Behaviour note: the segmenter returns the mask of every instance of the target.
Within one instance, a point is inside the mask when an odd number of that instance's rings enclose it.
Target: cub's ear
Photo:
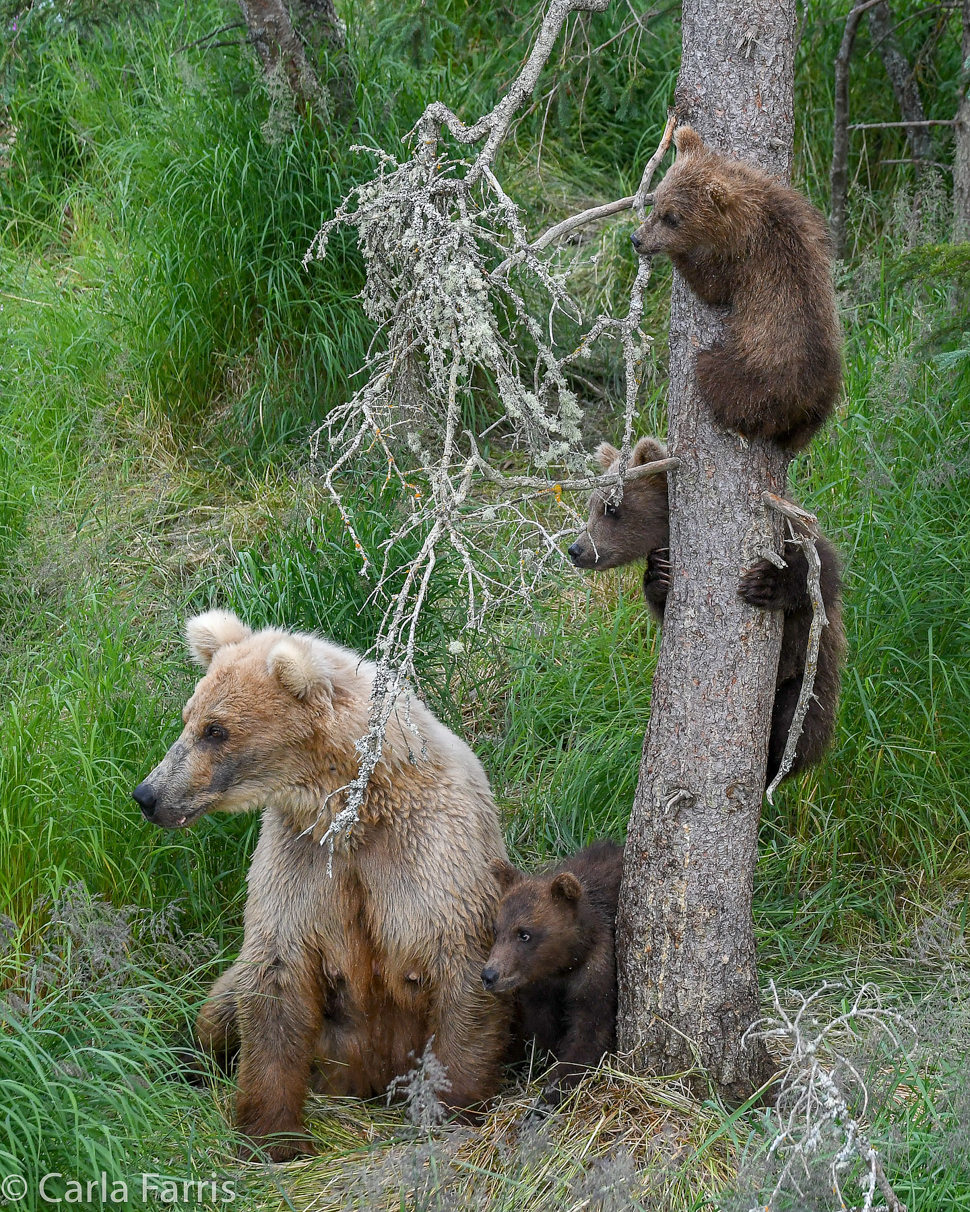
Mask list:
[[[521,873],[505,859],[497,858],[490,863],[490,871],[496,879],[503,895],[515,883],[521,878]]]
[[[241,642],[251,636],[251,629],[240,621],[233,613],[219,609],[214,609],[190,619],[186,624],[186,638],[193,660],[203,668],[208,668],[216,652],[224,646]]]
[[[702,139],[690,125],[684,125],[677,128],[674,135],[674,143],[679,157],[687,157],[703,150],[704,146]]]
[[[312,697],[333,698],[333,683],[330,671],[309,640],[301,636],[284,636],[273,646],[266,658],[269,673],[277,677],[284,687],[299,700],[306,700]]]
[[[555,876],[551,884],[550,890],[554,898],[569,902],[576,902],[583,896],[583,886],[576,876],[570,872],[562,872]]]
[[[595,451],[595,457],[602,469],[607,470],[619,459],[620,452],[613,446],[610,443],[604,442],[598,445]]]
[[[632,452],[631,463],[633,467],[642,466],[648,463],[667,458],[667,448],[654,437],[642,437],[636,444]]]
[[[715,178],[706,186],[708,195],[712,203],[721,211],[726,211],[731,207],[735,199],[734,191],[724,182]]]

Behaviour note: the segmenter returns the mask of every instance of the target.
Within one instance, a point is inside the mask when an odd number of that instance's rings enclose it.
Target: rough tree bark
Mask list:
[[[917,83],[911,67],[895,35],[895,19],[887,0],[869,9],[867,21],[873,44],[879,53],[891,83],[903,121],[913,123],[925,122],[925,115]],[[917,170],[934,159],[933,141],[930,129],[925,126],[908,126],[907,133],[910,153],[915,160]]]
[[[963,0],[962,11],[962,63],[960,100],[956,116],[954,158],[953,239],[957,241],[970,241],[970,0]]]
[[[742,1035],[760,1013],[751,904],[769,730],[782,624],[781,615],[750,608],[736,596],[739,576],[767,546],[780,550],[781,521],[765,512],[763,491],[785,492],[787,458],[770,444],[745,442],[716,428],[695,384],[696,351],[719,338],[723,317],[699,303],[675,274],[670,327],[669,447],[683,465],[670,476],[672,587],[667,603],[649,727],[627,841],[617,932],[619,980],[619,1046],[637,1065],[667,1074],[694,1068],[698,1088],[708,1093],[707,1079],[731,1102],[747,1097],[771,1076],[772,1066],[762,1043],[742,1045]],[[683,60],[677,90],[677,111],[716,149],[749,158],[785,180],[790,174],[793,140],[794,0],[683,0]]]

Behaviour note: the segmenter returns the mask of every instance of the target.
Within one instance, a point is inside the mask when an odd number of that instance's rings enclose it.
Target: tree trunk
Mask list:
[[[312,107],[319,109],[324,98],[319,82],[306,56],[302,42],[294,29],[285,3],[281,0],[240,0],[240,7],[266,74],[271,75],[282,69],[300,113]]]
[[[723,329],[720,313],[699,303],[675,273],[670,328],[669,448],[683,463],[670,477],[672,587],[667,602],[648,733],[627,841],[617,931],[619,990],[618,1046],[641,1066],[666,1074],[694,1068],[698,1090],[708,1093],[707,1079],[729,1101],[744,1099],[770,1076],[773,1067],[761,1042],[742,1045],[742,1034],[760,1013],[752,914],[752,892],[769,731],[782,625],[781,614],[749,608],[736,594],[740,573],[758,558],[758,548],[779,547],[781,524],[764,510],[762,491],[785,492],[787,457],[771,443],[745,443],[716,427],[695,383],[696,349],[712,345]],[[783,179],[790,175],[793,140],[793,88],[794,0],[683,0],[683,59],[677,91],[677,110],[713,148],[753,160]]]
[[[293,0],[291,7],[294,24],[315,48],[326,46],[333,50],[342,50],[346,44],[346,32],[344,24],[338,17],[332,0]]]
[[[858,28],[862,16],[868,4],[864,3],[853,8],[848,15],[839,52],[835,62],[833,133],[833,149],[830,181],[832,238],[836,257],[841,258],[845,255],[847,236],[848,146],[848,98],[849,68]]]
[[[356,77],[352,61],[347,51],[346,26],[337,14],[332,0],[292,0],[290,7],[294,26],[315,55],[317,74],[331,94],[334,113],[346,123],[355,111]]]
[[[970,0],[963,0],[962,13],[962,62],[960,98],[956,116],[954,162],[954,195],[953,240],[958,241],[970,241],[970,95],[970,11]]]
[[[888,3],[884,2],[871,8],[868,13],[869,31],[875,48],[880,55],[893,88],[902,119],[907,122],[922,122],[926,120],[917,83],[909,63],[896,38],[894,27],[894,17]],[[911,154],[916,161],[917,170],[934,159],[933,141],[929,127],[909,126],[906,131]]]

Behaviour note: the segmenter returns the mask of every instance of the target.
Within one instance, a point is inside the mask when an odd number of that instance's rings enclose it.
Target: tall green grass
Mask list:
[[[187,614],[218,602],[254,623],[314,628],[363,651],[372,645],[385,604],[307,470],[306,435],[348,391],[373,334],[355,303],[362,265],[348,243],[305,272],[299,262],[313,232],[372,164],[351,142],[395,149],[429,98],[443,96],[468,118],[495,100],[524,55],[537,13],[524,2],[496,8],[451,1],[343,6],[357,86],[352,127],[276,122],[273,142],[264,135],[270,105],[247,48],[172,53],[227,20],[225,4],[160,2],[110,14],[86,4],[58,24],[58,9],[38,5],[1,61],[3,121],[16,127],[15,151],[0,181],[0,909],[17,927],[0,982],[29,1005],[0,1025],[0,1104],[15,1108],[0,1129],[0,1164],[117,1172],[147,1156],[141,1142],[159,1140],[174,1166],[223,1161],[231,1139],[214,1103],[173,1082],[171,1045],[202,992],[197,973],[131,974],[143,1002],[119,1021],[108,992],[29,990],[30,955],[50,935],[52,901],[77,882],[114,904],[156,910],[178,899],[187,929],[202,931],[228,956],[238,943],[246,868],[258,821],[213,817],[185,834],[164,834],[143,822],[128,794],[180,731],[179,711],[194,681],[179,635]],[[965,894],[970,813],[970,572],[970,381],[966,360],[937,360],[967,326],[954,302],[949,252],[914,279],[913,257],[945,236],[945,196],[908,193],[913,169],[873,163],[905,154],[899,133],[853,136],[855,255],[839,281],[848,340],[846,406],[793,472],[794,490],[845,552],[850,653],[837,738],[829,759],[765,806],[756,902],[762,964],[780,979],[807,982],[857,962],[893,975],[922,913]],[[420,638],[420,674],[431,705],[481,753],[496,789],[511,850],[524,863],[555,857],[604,834],[621,839],[634,793],[658,642],[635,576],[551,576],[529,611],[503,614],[460,655],[446,650],[462,619],[457,570],[443,561]],[[506,151],[503,171],[533,228],[578,205],[628,192],[666,111],[678,65],[676,11],[654,18],[633,53],[629,13],[618,7],[574,20],[567,49]],[[827,190],[831,71],[846,6],[812,1],[798,55],[797,179],[822,203]],[[931,1145],[936,1086],[886,1113],[915,1144],[905,1197],[920,1209],[963,1206],[958,1164]],[[601,236],[601,261],[578,282],[589,311],[622,294],[631,266],[623,222]],[[851,74],[854,118],[893,119],[893,102],[864,30]],[[669,275],[657,271],[645,322],[659,337],[644,430],[663,427],[663,333]],[[955,108],[956,60],[946,41],[920,77],[930,116],[949,117]],[[390,490],[364,480],[355,487],[370,507],[364,544],[378,554],[399,506]],[[605,356],[588,369],[607,394],[589,439],[616,438],[616,368]],[[911,56],[932,17],[897,4]]]

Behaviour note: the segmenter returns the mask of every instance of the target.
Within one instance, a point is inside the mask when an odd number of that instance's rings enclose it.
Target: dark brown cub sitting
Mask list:
[[[599,571],[646,559],[642,591],[653,614],[661,623],[670,586],[669,541],[669,508],[666,474],[629,481],[618,506],[608,503],[599,491],[592,495],[587,529],[567,551],[577,567]],[[803,551],[790,544],[785,547],[786,568],[780,570],[767,560],[758,561],[741,578],[737,593],[751,605],[784,612],[784,626],[769,740],[767,779],[770,783],[779,769],[802,682],[813,613],[807,587],[807,563]],[[829,624],[822,632],[814,690],[788,778],[821,760],[834,732],[840,689],[840,673],[846,646],[842,615],[842,581],[838,554],[829,540],[821,536],[815,541],[821,564],[820,587]],[[631,467],[668,457],[665,447],[654,438],[641,438],[633,452]],[[605,471],[614,468],[620,453],[606,442],[597,449],[597,458]]]
[[[505,893],[496,912],[495,941],[482,973],[483,985],[491,992],[515,991],[521,1037],[556,1059],[543,1092],[544,1102],[555,1106],[584,1073],[615,1047],[616,985],[614,954],[614,930],[622,866],[622,848],[609,841],[598,841],[548,872],[527,876],[500,859],[492,867]]]

